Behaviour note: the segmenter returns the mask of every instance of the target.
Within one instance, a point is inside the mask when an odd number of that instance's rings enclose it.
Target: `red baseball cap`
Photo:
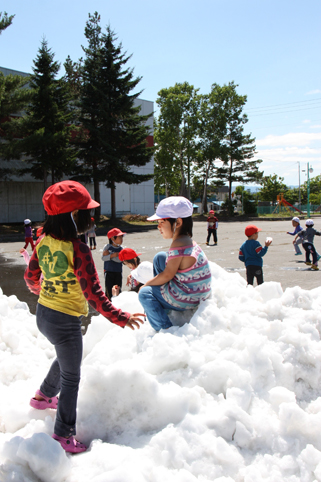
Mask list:
[[[245,234],[248,238],[249,237],[256,233],[260,231],[262,231],[262,229],[257,227],[254,225],[248,225],[245,229]]]
[[[119,254],[118,256],[120,261],[130,260],[135,258],[141,255],[141,253],[139,253],[137,254],[133,249],[129,248],[124,248]]]
[[[117,228],[114,228],[109,231],[108,231],[107,235],[108,239],[112,238],[113,237],[122,236],[128,234],[124,232],[123,232]]]
[[[49,187],[44,194],[42,199],[44,207],[48,215],[56,215],[71,212],[77,209],[81,209],[83,210],[97,208],[100,204],[92,199],[86,188],[81,184],[75,181],[68,180],[56,183]]]
[[[209,213],[210,214],[214,214],[215,213],[214,210],[210,210]]]

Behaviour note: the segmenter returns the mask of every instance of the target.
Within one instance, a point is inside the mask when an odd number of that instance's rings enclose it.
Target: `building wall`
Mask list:
[[[45,215],[42,203],[43,189],[43,182],[34,180],[29,174],[23,177],[10,176],[10,180],[0,181],[0,223],[21,222],[24,218],[29,218],[35,221],[39,221],[43,220]],[[116,215],[121,216],[129,213],[147,215],[153,214],[154,210],[154,180],[135,185],[128,185],[124,183],[120,183],[116,185]],[[135,99],[135,105],[140,106],[142,115],[149,115],[146,125],[150,127],[150,135],[148,138],[148,144],[153,146],[153,102],[141,99]],[[101,213],[107,216],[111,214],[111,192],[102,182],[100,186],[101,202]],[[154,174],[154,158],[144,167],[133,167],[132,172],[138,174]],[[21,167],[22,161],[10,161],[10,163],[0,160],[0,167],[9,167],[7,166]],[[7,75],[11,74],[16,75],[28,75],[21,72],[5,69],[0,67],[0,71]],[[85,186],[93,197],[93,184]]]

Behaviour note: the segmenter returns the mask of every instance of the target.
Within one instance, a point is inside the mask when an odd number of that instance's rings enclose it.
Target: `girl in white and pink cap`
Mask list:
[[[211,288],[211,273],[208,261],[203,251],[192,239],[192,229],[193,223],[192,219],[193,207],[189,200],[180,196],[167,197],[159,203],[155,214],[147,219],[151,221],[158,220],[158,228],[164,239],[173,239],[168,252],[160,252],[154,258],[153,263],[154,277],[141,288],[139,294],[139,299],[146,313],[147,318],[153,328],[157,331],[171,327],[172,323],[167,315],[169,310],[183,311],[197,307],[199,303],[210,296]]]

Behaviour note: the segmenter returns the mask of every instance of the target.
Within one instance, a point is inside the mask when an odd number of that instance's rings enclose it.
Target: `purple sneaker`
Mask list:
[[[30,406],[36,409],[40,410],[44,410],[48,408],[57,409],[58,401],[58,397],[50,397],[52,398],[46,397],[40,390],[36,390],[36,395],[42,396],[43,400],[37,400],[36,398],[32,398],[30,401]]]
[[[72,436],[68,438],[62,437],[55,434],[54,433],[51,437],[60,443],[62,447],[66,452],[73,453],[80,453],[86,451],[87,449],[86,445],[78,441]]]

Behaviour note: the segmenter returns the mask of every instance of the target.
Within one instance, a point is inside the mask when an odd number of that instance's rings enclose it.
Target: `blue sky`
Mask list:
[[[143,91],[141,97],[155,102],[160,89],[172,86],[177,82],[187,81],[204,93],[209,92],[213,83],[223,84],[232,81],[239,85],[238,92],[249,97],[245,110],[249,118],[245,133],[251,132],[256,139],[257,157],[263,159],[261,167],[266,175],[275,173],[283,177],[288,185],[298,185],[299,162],[301,171],[310,163],[314,170],[312,176],[321,174],[321,77],[320,40],[321,0],[197,0],[113,0],[94,0],[90,2],[82,0],[57,0],[53,2],[34,0],[1,0],[0,11],[16,15],[12,25],[0,35],[0,66],[30,72],[42,38],[46,37],[49,46],[55,54],[55,59],[63,63],[69,54],[74,61],[83,55],[81,45],[85,45],[84,29],[89,13],[100,12],[102,28],[109,24],[116,33],[126,52],[133,55],[128,64],[137,76],[143,76],[139,86]],[[301,172],[301,184],[306,178],[306,174]]]

